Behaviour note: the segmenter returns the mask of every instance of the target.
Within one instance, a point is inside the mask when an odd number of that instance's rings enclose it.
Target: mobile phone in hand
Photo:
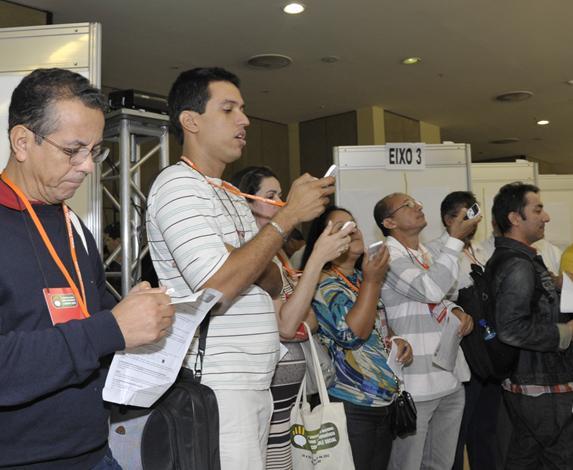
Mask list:
[[[376,254],[382,247],[384,243],[384,241],[378,241],[368,246],[367,251],[368,259],[369,259],[373,258]]]
[[[324,177],[328,177],[334,175],[335,172],[337,167],[335,164],[334,164],[329,167],[329,168],[326,172],[324,176]]]
[[[354,228],[356,226],[355,222],[351,221],[348,221],[344,223],[340,230],[341,231],[342,231],[351,226]]]
[[[468,209],[466,214],[464,217],[465,220],[472,219],[480,215],[480,209],[479,204],[475,203]]]

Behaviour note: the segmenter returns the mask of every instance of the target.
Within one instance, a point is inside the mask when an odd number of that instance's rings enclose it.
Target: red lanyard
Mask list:
[[[349,280],[343,273],[334,266],[331,266],[331,269],[347,286],[349,288],[355,293],[359,293],[360,287],[360,282],[358,277],[357,279],[357,285],[356,285]]]
[[[64,276],[77,300],[84,317],[88,318],[90,316],[86,306],[86,299],[84,286],[77,257],[68,207],[63,202],[62,204],[68,237],[71,255],[78,280],[82,291],[81,295],[75,283],[54,248],[42,224],[38,218],[32,206],[26,197],[18,187],[4,174],[0,176],[6,184],[13,190],[23,203],[30,215],[45,245],[56,264]]]
[[[285,257],[281,251],[277,252],[277,256],[283,267],[291,279],[296,279],[302,275],[302,271],[298,270],[295,270],[290,264],[289,260]]]
[[[249,194],[241,192],[237,188],[230,184],[222,180],[222,184],[218,184],[214,182],[209,178],[202,173],[193,162],[183,155],[180,159],[204,177],[207,182],[211,185],[215,187],[231,193],[245,198],[259,201],[268,204],[280,207],[286,206],[286,203],[281,201],[277,201],[259,196]]]

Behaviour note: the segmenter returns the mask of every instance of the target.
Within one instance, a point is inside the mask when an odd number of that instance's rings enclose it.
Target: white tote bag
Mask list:
[[[317,406],[311,411],[306,394],[306,377],[303,381],[299,390],[295,404],[291,412],[290,422],[291,426],[291,446],[293,465],[293,470],[355,470],[347,430],[346,419],[343,402],[330,402],[314,342],[310,341],[316,379],[321,404]],[[309,337],[311,336],[310,328],[305,324]]]

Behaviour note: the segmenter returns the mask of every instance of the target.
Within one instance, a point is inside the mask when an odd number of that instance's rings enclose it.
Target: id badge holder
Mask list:
[[[71,288],[67,287],[65,288],[44,288],[43,291],[44,296],[51,318],[53,325],[65,323],[71,320],[82,320],[84,317],[79,303],[73,293]]]

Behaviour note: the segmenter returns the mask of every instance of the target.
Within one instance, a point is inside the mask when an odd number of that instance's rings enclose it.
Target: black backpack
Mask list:
[[[473,281],[473,285],[459,290],[457,304],[463,308],[465,312],[472,316],[474,323],[474,330],[462,339],[461,344],[465,357],[473,372],[483,381],[500,381],[510,376],[517,364],[519,357],[519,349],[504,343],[500,341],[496,333],[496,322],[494,309],[495,300],[490,288],[495,271],[500,264],[512,257],[521,257],[525,259],[529,259],[526,255],[515,251],[503,250],[497,250],[487,264],[485,270],[477,264],[472,264],[472,271],[470,275]]]
[[[220,470],[219,441],[219,417],[217,399],[212,389],[200,383],[202,366],[210,317],[209,312],[200,325],[200,332],[198,358],[199,367],[195,366],[195,373],[188,369],[182,368],[176,381],[154,406],[153,410],[146,423],[142,434],[141,451],[143,470]]]

